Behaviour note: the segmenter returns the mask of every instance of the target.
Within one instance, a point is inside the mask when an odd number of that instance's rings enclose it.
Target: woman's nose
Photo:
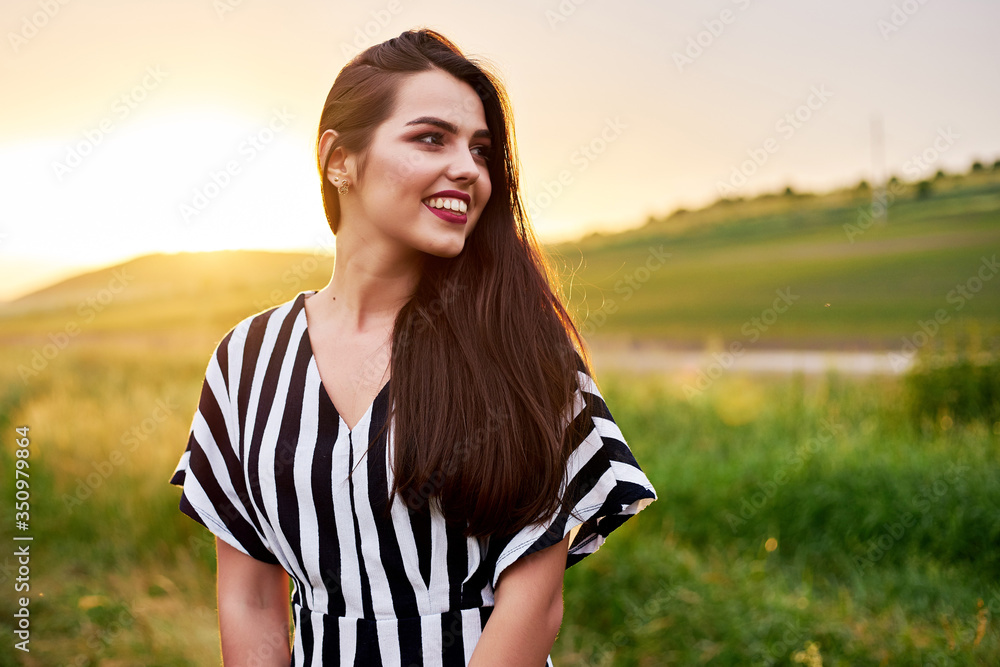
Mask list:
[[[452,180],[473,183],[478,180],[479,174],[479,166],[474,157],[467,149],[459,148],[456,152],[449,167],[448,177]]]

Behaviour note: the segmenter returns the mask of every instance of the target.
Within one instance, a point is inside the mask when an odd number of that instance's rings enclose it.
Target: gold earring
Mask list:
[[[343,183],[339,186],[338,190],[339,194],[344,195],[348,195],[349,182],[345,179]]]

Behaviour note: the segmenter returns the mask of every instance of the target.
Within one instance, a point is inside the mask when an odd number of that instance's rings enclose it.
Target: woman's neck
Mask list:
[[[316,295],[321,299],[323,313],[337,319],[342,326],[354,333],[362,333],[371,329],[382,329],[392,324],[399,310],[415,293],[423,266],[423,257],[421,253],[391,245],[371,238],[362,239],[344,230],[336,237],[335,266],[330,282]]]

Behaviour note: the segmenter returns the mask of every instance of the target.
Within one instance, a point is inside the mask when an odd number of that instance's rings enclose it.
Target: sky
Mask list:
[[[669,1],[551,0],[478,3],[443,0],[171,0],[4,0],[0,8],[0,184],[0,300],[14,298],[67,275],[149,253],[229,249],[314,250],[332,247],[333,239],[323,215],[314,152],[319,113],[339,69],[359,50],[413,28],[432,27],[500,72],[510,95],[522,172],[522,192],[538,236],[547,243],[633,227],[680,207],[699,209],[724,194],[748,196],[785,188],[823,191],[896,174],[908,180],[1000,159],[1000,4],[992,0],[753,0]],[[873,128],[883,136],[880,149],[873,150]]]

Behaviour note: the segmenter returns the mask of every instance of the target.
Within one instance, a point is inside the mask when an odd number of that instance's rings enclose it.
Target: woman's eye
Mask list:
[[[416,141],[432,145],[442,145],[442,141],[443,135],[439,133],[428,133],[416,137]],[[433,141],[427,141],[427,139],[431,139]]]
[[[491,150],[489,146],[483,145],[472,146],[472,149],[475,155],[487,161],[491,158]]]
[[[414,138],[415,142],[433,146],[444,146],[444,134],[435,132],[420,135]],[[470,149],[476,157],[488,162],[491,157],[491,146],[479,144],[471,147]]]

